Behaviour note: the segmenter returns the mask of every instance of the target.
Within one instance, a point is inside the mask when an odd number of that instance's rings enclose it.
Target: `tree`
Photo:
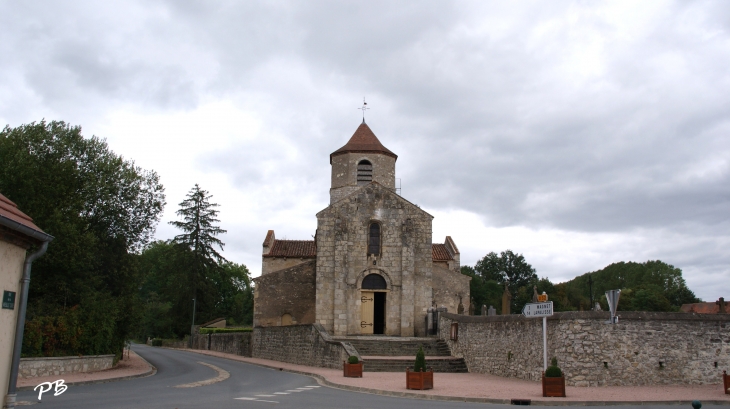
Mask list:
[[[111,151],[105,141],[94,136],[87,138],[82,136],[80,126],[71,126],[61,121],[42,122],[4,128],[0,134],[0,191],[33,217],[36,224],[57,239],[50,243],[47,255],[34,263],[28,303],[28,344],[24,343],[24,354],[37,354],[41,351],[56,354],[93,354],[120,353],[136,319],[134,296],[141,279],[135,255],[151,239],[165,203],[163,188],[156,173],[141,168]]]
[[[171,224],[181,229],[184,233],[176,236],[172,242],[186,247],[191,251],[192,259],[190,267],[192,296],[205,314],[201,314],[200,319],[211,318],[208,314],[212,314],[215,309],[215,288],[210,278],[218,273],[219,264],[226,261],[217,251],[216,246],[222,251],[224,243],[215,236],[227,232],[214,224],[220,222],[217,218],[219,205],[208,201],[213,197],[206,191],[201,189],[197,183],[188,194],[186,199],[179,204],[180,208],[176,213],[183,218],[183,221],[172,221]]]
[[[538,280],[535,270],[525,259],[521,254],[515,254],[510,249],[502,252],[498,255],[494,252],[490,252],[476,263],[473,269],[476,274],[486,283],[490,281],[494,281],[503,287],[504,282],[509,280],[508,288],[513,296],[511,306],[512,311],[520,311],[526,302],[530,302],[532,295],[532,285],[536,284]],[[526,287],[529,289],[524,289],[520,292],[522,287]],[[497,304],[501,305],[501,301]]]

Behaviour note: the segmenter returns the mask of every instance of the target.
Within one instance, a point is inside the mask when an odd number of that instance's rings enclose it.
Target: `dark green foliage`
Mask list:
[[[13,128],[6,127],[0,134],[0,191],[31,216],[39,227],[55,237],[46,254],[33,264],[27,315],[28,335],[23,347],[24,356],[121,353],[137,315],[134,295],[140,283],[140,273],[134,253],[143,247],[152,235],[164,205],[163,189],[156,174],[142,169],[110,151],[105,141],[95,137],[83,138],[80,128],[54,121],[28,124]]]
[[[554,356],[551,360],[551,365],[546,369],[545,373],[545,377],[553,378],[556,377],[562,377],[562,372],[560,368],[559,368],[557,364],[557,360]]]
[[[349,364],[358,364],[359,362],[359,360],[357,356],[349,356],[348,361]]]
[[[417,352],[415,361],[414,370],[416,372],[422,372],[426,371],[426,367],[425,356],[422,345],[421,347],[420,345],[418,352]]]
[[[481,305],[493,305],[501,314],[501,302],[505,280],[509,281],[508,287],[512,296],[511,308],[512,312],[519,312],[526,302],[530,302],[532,297],[532,286],[538,282],[538,278],[533,267],[529,264],[521,254],[515,254],[509,249],[498,254],[491,252],[477,262],[473,268],[468,266],[462,267],[462,273],[473,277],[470,283],[471,294],[475,303],[475,314],[480,314]]]
[[[252,332],[252,328],[248,327],[242,327],[238,328],[200,328],[199,331],[200,334],[205,334],[226,333],[239,333]]]
[[[163,340],[161,339],[156,339],[158,338],[151,340],[151,346],[156,347],[161,347],[163,344]]]

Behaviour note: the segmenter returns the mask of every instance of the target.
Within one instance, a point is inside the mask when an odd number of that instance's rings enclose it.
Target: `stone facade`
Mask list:
[[[98,371],[112,368],[114,360],[114,354],[109,355],[84,356],[58,357],[26,358],[21,358],[19,368],[19,377],[28,378],[47,376],[60,376],[74,373],[78,373]]]
[[[395,185],[395,165],[397,156],[382,145],[363,121],[346,145],[330,154],[331,174],[330,205],[317,214],[317,228],[314,241],[298,240],[277,240],[273,230],[269,230],[263,243],[262,276],[256,279],[254,310],[254,327],[310,323],[316,323],[335,336],[374,334],[409,337],[426,335],[426,316],[428,308],[438,304],[457,312],[460,296],[467,312],[469,304],[469,277],[460,273],[459,250],[449,236],[442,245],[432,243],[432,216],[396,193]],[[433,269],[438,269],[438,289],[434,285]],[[310,283],[314,283],[315,293],[310,292]],[[314,312],[310,314],[310,301]]]
[[[360,334],[360,293],[363,278],[369,274],[379,274],[387,282],[385,335],[402,336],[426,335],[423,318],[432,300],[432,284],[431,280],[432,258],[431,225],[433,217],[378,183],[372,182],[317,214],[318,223],[317,236],[317,321],[328,331],[336,335]],[[380,256],[368,255],[368,228],[372,222],[379,222],[381,231],[381,245]]]
[[[255,307],[254,314],[254,326],[275,326],[282,325],[282,317],[286,314],[290,315],[292,324],[310,324],[315,322],[315,303],[316,291],[315,268],[316,260],[309,260],[301,264],[255,278],[254,303]]]
[[[356,351],[350,344],[333,340],[320,325],[296,325],[277,327],[254,327],[253,337],[252,356],[256,358],[260,358],[302,365],[341,369],[343,361],[352,355],[359,356]]]
[[[460,301],[465,311],[469,312],[470,304],[470,277],[455,271],[434,265],[432,272],[433,296],[434,303],[439,307],[445,307],[448,311],[457,312]]]
[[[566,384],[577,386],[685,384],[717,384],[724,369],[730,371],[730,315],[704,315],[684,313],[621,312],[619,324],[605,324],[609,317],[608,312],[566,312],[556,314],[548,319],[548,360],[555,356],[566,377]],[[441,338],[447,340],[453,354],[464,358],[470,371],[538,381],[543,369],[542,332],[542,319],[526,319],[519,315],[497,316],[465,316],[446,313],[441,316],[439,329]],[[458,323],[458,342],[450,341],[449,332],[452,323]]]

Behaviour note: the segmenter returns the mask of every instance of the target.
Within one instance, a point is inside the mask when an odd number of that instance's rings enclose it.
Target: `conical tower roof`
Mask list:
[[[397,155],[392,152],[385,147],[381,143],[366,123],[364,121],[357,129],[351,138],[344,146],[330,154],[330,163],[332,162],[332,158],[335,156],[348,153],[377,153],[393,157],[397,160]]]

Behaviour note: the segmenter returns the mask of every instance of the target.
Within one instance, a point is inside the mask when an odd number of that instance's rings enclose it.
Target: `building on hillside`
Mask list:
[[[0,390],[6,405],[15,402],[18,369],[22,339],[22,331],[18,332],[18,327],[23,328],[25,318],[24,307],[27,302],[27,292],[29,283],[31,263],[45,252],[47,245],[53,238],[45,233],[34,224],[32,219],[20,210],[17,205],[0,193],[0,291],[2,291],[2,309],[0,309]],[[36,249],[30,254],[25,254],[32,248]]]
[[[396,154],[387,149],[363,121],[348,142],[330,155],[331,174],[330,205],[317,214],[317,228],[314,240],[278,240],[273,230],[268,231],[263,243],[262,275],[255,279],[254,326],[271,326],[319,323],[331,334],[338,336],[366,334],[382,334],[394,336],[426,336],[426,317],[428,308],[438,305],[456,313],[460,302],[465,311],[469,310],[469,277],[460,273],[459,249],[449,235],[442,243],[432,243],[432,216],[396,193],[395,172]]]

